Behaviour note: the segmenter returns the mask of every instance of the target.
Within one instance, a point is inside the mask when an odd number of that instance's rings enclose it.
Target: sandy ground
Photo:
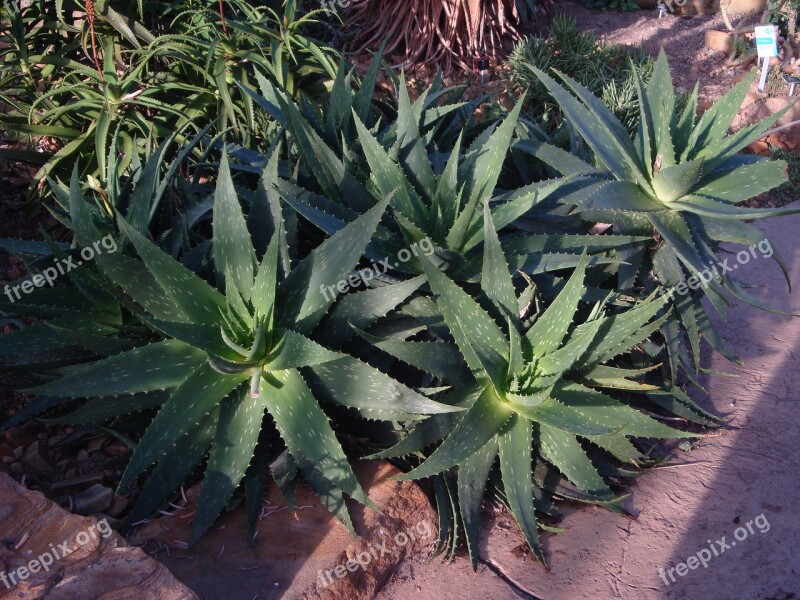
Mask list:
[[[630,490],[630,505],[640,514],[634,520],[594,507],[573,508],[561,524],[567,531],[546,537],[545,547],[551,569],[548,573],[534,562],[517,558],[513,551],[524,541],[508,518],[495,519],[485,526],[481,554],[484,563],[476,575],[470,575],[467,561],[461,557],[451,566],[438,562],[405,564],[378,597],[382,600],[472,598],[566,600],[578,598],[640,600],[797,600],[800,596],[800,558],[797,554],[800,525],[795,509],[800,501],[800,458],[792,447],[800,437],[797,403],[800,398],[800,375],[797,370],[800,353],[800,319],[764,312],[740,303],[731,308],[723,332],[744,359],[746,365],[734,368],[718,355],[713,358],[711,368],[736,373],[737,378],[713,377],[706,381],[709,396],[704,405],[730,417],[731,429],[710,433],[687,452],[675,452],[668,466],[643,475]],[[743,279],[761,286],[756,295],[785,311],[800,314],[800,294],[790,294],[778,266],[762,258],[740,267]],[[795,282],[800,281],[800,248],[796,244],[800,214],[759,224],[782,254]]]
[[[724,55],[714,53],[705,48],[705,32],[712,29],[725,30],[724,22],[719,14],[705,16],[701,15],[683,17],[670,15],[662,19],[657,18],[657,11],[645,10],[626,12],[588,10],[579,1],[568,0],[558,4],[561,10],[575,18],[582,30],[592,30],[612,43],[636,47],[642,46],[653,56],[657,56],[660,50],[664,49],[670,62],[674,84],[679,89],[691,91],[696,82],[700,81],[701,99],[712,103],[733,85],[732,78],[740,72],[726,68]],[[734,23],[737,15],[733,15]]]

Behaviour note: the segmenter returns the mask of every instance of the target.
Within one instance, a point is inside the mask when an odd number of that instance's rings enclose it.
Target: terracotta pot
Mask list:
[[[732,13],[743,13],[753,11],[763,11],[767,9],[768,0],[720,0],[726,3],[728,11]]]
[[[726,31],[708,30],[705,34],[705,45],[709,48],[729,54],[733,49],[733,35]]]
[[[680,14],[685,15],[700,15],[713,14],[717,12],[719,8],[719,0],[687,0],[680,10]]]

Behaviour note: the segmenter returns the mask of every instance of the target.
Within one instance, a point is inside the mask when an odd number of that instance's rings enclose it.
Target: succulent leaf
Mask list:
[[[510,509],[526,540],[538,560],[543,564],[545,563],[543,551],[539,543],[537,518],[535,514],[531,451],[533,443],[532,436],[532,424],[524,417],[516,415],[498,437],[501,475],[504,483],[505,495]]]
[[[276,371],[322,364],[346,357],[342,353],[331,351],[303,335],[290,330],[277,329],[276,334],[276,342],[271,352],[266,366],[271,371]]]
[[[333,347],[338,347],[346,342],[353,336],[354,328],[365,330],[398,306],[409,299],[426,281],[424,274],[413,278],[392,284],[360,291],[346,295],[334,305],[328,317],[320,326],[317,337],[323,342]]]
[[[566,285],[555,299],[550,309],[541,316],[528,331],[525,336],[529,343],[534,356],[541,357],[556,350],[560,346],[566,335],[582,295],[583,283],[586,265],[586,255],[584,254],[581,258],[574,272]]]
[[[288,369],[273,373],[263,378],[261,386],[261,396],[264,400],[270,413],[275,420],[276,426],[289,451],[297,461],[307,461],[315,466],[324,477],[349,496],[368,506],[372,505],[356,479],[354,474],[328,419],[297,370]]]
[[[51,395],[63,398],[96,397],[129,394],[173,388],[181,384],[192,370],[201,366],[205,360],[205,355],[200,351],[182,342],[175,340],[164,340],[127,351],[117,355],[84,365],[61,379],[25,390],[38,395]]]
[[[449,343],[441,342],[410,341],[387,339],[382,339],[359,330],[357,330],[358,335],[375,346],[404,362],[447,382],[456,385],[466,383],[470,378],[470,373],[457,347]]]
[[[229,271],[236,287],[243,298],[248,301],[252,291],[256,258],[255,253],[231,175],[227,152],[223,152],[214,198],[213,241],[214,261],[219,274],[226,277]]]
[[[262,398],[252,396],[247,389],[240,389],[222,401],[210,456],[208,462],[189,544],[194,545],[213,523],[220,514],[244,476],[255,450],[261,428],[265,405]]]
[[[247,379],[247,375],[221,375],[208,365],[203,365],[194,369],[192,373],[175,391],[150,424],[139,442],[120,482],[118,489],[122,489],[136,477],[166,453],[171,444],[208,413],[224,398]]]
[[[466,536],[467,545],[473,569],[477,568],[480,519],[481,506],[489,474],[498,452],[498,442],[493,439],[474,452],[460,463],[457,478],[458,498],[461,516]]]
[[[182,484],[202,460],[208,452],[213,440],[219,414],[218,408],[214,407],[209,413],[203,416],[198,424],[194,425],[185,435],[179,437],[160,460],[143,487],[131,514],[130,521],[135,523],[147,518],[168,500],[169,496]]]
[[[501,428],[511,417],[513,413],[498,397],[492,387],[487,387],[464,415],[450,434],[442,443],[421,465],[400,477],[402,480],[419,479],[435,475],[456,465],[460,465],[469,457],[493,439]]]
[[[437,304],[470,369],[478,376],[485,372],[498,386],[508,371],[507,357],[508,353],[508,343],[502,331],[485,311],[474,303],[471,297],[427,260],[423,259],[423,264],[429,283],[437,298]]]
[[[592,499],[601,500],[609,500],[613,499],[613,494],[590,460],[586,455],[575,436],[562,430],[541,423],[538,428],[540,446],[542,454],[547,460],[558,468],[565,476],[582,490],[587,490]]]
[[[484,208],[484,240],[483,264],[481,282],[481,287],[486,295],[500,312],[505,320],[510,318],[514,323],[518,320],[516,296],[512,279],[509,273],[509,269],[494,225],[488,204]]]
[[[128,224],[121,216],[119,222],[122,229],[131,241],[147,267],[167,296],[171,298],[190,321],[211,323],[215,322],[220,309],[225,306],[225,297],[188,269],[165,253]]]
[[[294,329],[300,333],[308,333],[314,328],[336,299],[323,292],[347,278],[361,257],[375,230],[391,198],[387,197],[373,208],[345,227],[314,250],[293,269],[279,286],[276,303],[277,325]]]
[[[377,369],[355,358],[347,356],[339,359],[310,367],[306,372],[309,383],[322,399],[344,406],[350,406],[355,408],[423,414],[436,414],[462,410],[432,400],[406,386]]]

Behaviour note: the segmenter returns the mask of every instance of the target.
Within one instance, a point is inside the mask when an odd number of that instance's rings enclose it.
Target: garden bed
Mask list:
[[[3,237],[47,243],[2,242],[18,256],[0,261],[0,281],[20,283],[27,259],[63,257],[71,235],[84,249],[95,239],[91,277],[59,280],[63,296],[36,305],[34,287],[6,303],[0,357],[7,387],[38,386],[39,399],[4,390],[1,412],[59,417],[12,426],[0,437],[3,471],[76,513],[104,519],[166,565],[201,597],[385,598],[637,598],[726,597],[793,598],[788,549],[797,532],[787,510],[798,493],[793,463],[776,475],[762,476],[757,460],[779,461],[781,444],[799,433],[778,393],[792,396],[795,384],[778,370],[793,359],[794,321],[737,306],[724,324],[698,294],[677,291],[702,262],[725,254],[727,240],[753,245],[733,268],[770,290],[769,305],[800,313],[763,248],[758,229],[720,225],[723,217],[765,216],[715,199],[769,208],[792,202],[799,184],[787,181],[773,197],[766,194],[784,176],[781,164],[735,155],[740,149],[788,160],[796,175],[796,127],[734,143],[723,129],[741,130],[788,105],[778,79],[763,96],[753,90],[703,133],[662,124],[660,108],[691,116],[718,109],[720,100],[749,70],[704,47],[705,32],[721,26],[719,16],[656,17],[653,11],[605,14],[572,1],[559,5],[603,39],[612,68],[602,75],[633,94],[639,82],[627,73],[627,47],[640,47],[654,58],[662,47],[672,66],[674,96],[665,59],[637,63],[646,85],[643,126],[652,145],[626,139],[639,121],[639,110],[609,114],[603,103],[574,86],[579,102],[531,64],[529,76],[542,84],[540,97],[516,104],[523,87],[510,66],[491,61],[488,82],[448,73],[446,84],[468,83],[466,111],[410,104],[428,91],[444,96],[430,64],[408,72],[407,91],[387,73],[370,74],[367,56],[356,61],[366,92],[356,92],[332,63],[310,51],[302,60],[322,63],[336,84],[317,112],[280,68],[246,90],[252,38],[240,49],[223,47],[211,82],[215,94],[200,93],[192,100],[224,111],[225,117],[182,120],[237,139],[225,149],[199,134],[161,189],[156,179],[169,156],[140,140],[126,147],[127,117],[111,128],[99,118],[96,147],[89,137],[86,171],[60,169],[50,182],[42,174],[30,202],[21,197],[35,170],[3,167]],[[700,331],[721,355],[734,356],[712,329],[714,325],[748,361],[737,383],[700,374]],[[734,536],[747,525],[741,546],[700,569],[678,565],[703,550],[705,537]],[[800,262],[790,231],[800,223],[795,215],[764,225],[796,280]],[[125,73],[123,104],[157,88],[166,54],[155,61],[147,89]],[[354,459],[367,454],[387,458],[427,483],[388,481],[397,468]],[[758,553],[770,555],[770,567],[755,574],[740,566]],[[113,77],[109,54],[104,72],[95,51],[85,77]],[[127,256],[101,256],[100,231]],[[694,380],[709,391],[692,399],[676,386]],[[716,353],[701,365],[720,372],[733,368]],[[391,249],[398,261],[381,271],[373,260]],[[563,510],[565,534],[551,535],[559,524],[553,498]],[[427,561],[433,551],[456,557],[453,564]],[[260,111],[257,119],[237,105],[249,98]],[[363,536],[356,541],[324,509]],[[59,151],[65,140],[39,139]],[[387,539],[397,552],[376,553]],[[73,136],[72,129],[52,128],[53,135]],[[230,584],[235,569],[243,573],[239,587]],[[37,197],[49,190],[49,213]],[[797,106],[776,125],[796,120]],[[621,499],[624,482],[641,475]],[[699,99],[687,94],[699,78]],[[169,116],[160,129],[178,127]],[[32,331],[30,349],[19,340]],[[470,565],[478,574],[464,585]],[[744,288],[725,289],[746,299]],[[383,514],[364,508],[373,500]]]

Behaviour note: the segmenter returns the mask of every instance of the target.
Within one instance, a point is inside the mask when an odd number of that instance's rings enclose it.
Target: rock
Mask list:
[[[767,8],[768,0],[726,0],[729,13],[736,14],[741,14],[752,11],[757,11],[762,12]]]
[[[8,429],[4,433],[4,437],[7,443],[13,448],[21,446],[26,447],[35,441],[36,441],[36,437],[29,431],[19,426]]]
[[[723,55],[732,53],[733,47],[733,38],[732,34],[726,31],[709,30],[705,32],[705,44],[707,47],[723,54]]]
[[[85,490],[92,486],[103,482],[103,476],[99,474],[90,475],[66,478],[60,481],[54,483],[50,486],[49,493],[52,496],[64,494],[71,495]]]
[[[113,517],[105,513],[101,513],[95,516],[100,521],[106,521],[113,530],[117,531],[121,531],[127,527],[127,523],[124,521]]]
[[[114,494],[113,490],[100,484],[95,484],[89,488],[75,495],[72,499],[72,512],[84,515],[91,515],[107,511],[111,506],[113,502]]]
[[[97,437],[90,440],[87,446],[88,453],[93,453],[101,449],[106,441],[106,437]]]
[[[16,475],[22,475],[24,472],[24,467],[21,463],[17,462],[11,464],[10,467],[11,472]]]
[[[117,457],[125,454],[130,452],[130,448],[122,442],[116,441],[108,445],[103,448],[103,453],[111,457]]]
[[[779,148],[786,150],[790,149],[784,142],[785,138],[779,134],[775,133],[767,137],[764,141],[771,146]]]
[[[765,100],[767,97],[767,92],[759,92],[758,90],[757,83],[750,88],[743,101],[741,105],[741,109],[744,109],[750,106],[756,102]],[[747,73],[743,73],[742,76],[747,75]],[[738,81],[733,82],[738,84]]]
[[[64,434],[57,434],[52,436],[48,440],[48,447],[56,447],[68,437]]]
[[[78,452],[77,456],[77,460],[80,464],[87,461],[89,457],[89,453],[86,449],[82,449]]]
[[[760,140],[750,144],[746,149],[753,154],[764,155],[770,155],[769,145],[765,142]]]
[[[45,477],[50,477],[54,474],[54,469],[47,457],[44,450],[40,446],[40,441],[37,440],[28,446],[23,456],[22,461],[24,465],[38,475]]]
[[[13,447],[12,447],[6,443],[0,443],[0,460],[4,461],[7,458],[16,459]]]
[[[767,99],[765,103],[765,109],[768,115],[772,115],[788,107],[787,112],[782,115],[775,124],[775,127],[785,125],[800,120],[800,104],[797,97],[792,98],[784,96],[782,97],[775,97]],[[795,125],[794,127],[783,130],[783,134],[790,137],[797,137],[800,133],[800,126]]]
[[[797,103],[798,98],[790,98],[785,96],[768,98],[763,103],[755,103],[746,109],[746,124],[755,123],[776,113],[788,107],[788,109],[778,120],[772,128],[776,128],[800,120],[800,103]],[[791,127],[781,130],[782,134],[791,139],[797,139],[800,135],[800,124],[796,124]]]
[[[112,517],[117,517],[125,511],[129,505],[129,500],[122,496],[114,496],[113,501],[111,507],[107,510],[107,514]]]
[[[132,547],[104,521],[69,514],[39,493],[27,490],[7,476],[0,474],[0,538],[7,542],[0,546],[0,562],[7,577],[14,573],[16,584],[9,595],[3,588],[0,596],[26,599],[69,600],[79,598],[101,598],[105,600],[197,600],[198,596],[174,578],[168,570],[138,549]],[[33,561],[38,561],[36,572],[18,573],[21,567],[29,568]],[[64,555],[56,550],[66,543],[72,553]],[[44,562],[51,562],[46,571],[40,568]]]

